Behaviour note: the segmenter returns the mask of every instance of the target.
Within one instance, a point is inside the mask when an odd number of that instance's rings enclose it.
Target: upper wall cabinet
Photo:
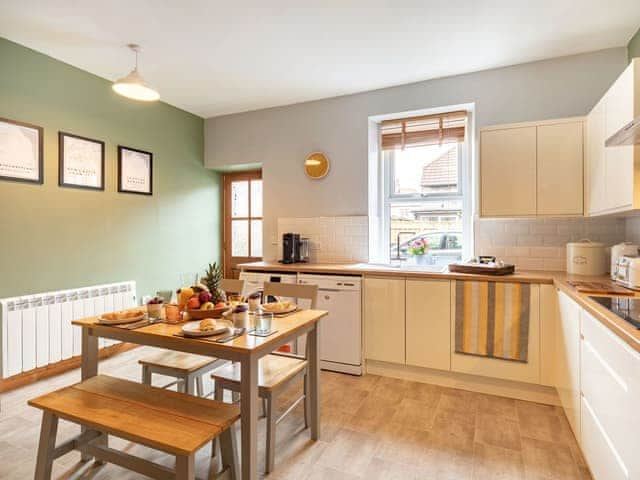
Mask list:
[[[532,123],[489,127],[481,130],[480,141],[481,217],[509,217],[559,215],[583,215],[583,118],[573,118]]]
[[[605,140],[640,114],[640,60],[636,57],[587,116],[586,137],[586,188],[587,214],[595,215],[624,212],[640,208],[640,171],[640,146],[623,146],[605,147]]]

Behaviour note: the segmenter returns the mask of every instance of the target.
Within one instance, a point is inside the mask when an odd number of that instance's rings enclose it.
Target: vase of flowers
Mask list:
[[[426,241],[423,237],[410,242],[408,247],[408,251],[414,263],[419,264],[426,264],[427,260],[428,246]]]

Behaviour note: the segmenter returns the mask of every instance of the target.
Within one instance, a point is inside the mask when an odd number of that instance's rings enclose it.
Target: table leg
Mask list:
[[[249,355],[241,361],[241,447],[242,480],[253,480],[257,479],[257,432],[258,410],[258,358],[253,355]]]
[[[88,328],[82,328],[82,348],[81,371],[81,377],[83,381],[98,374],[98,337],[91,334],[90,329]]]
[[[309,386],[310,406],[310,418],[311,438],[317,441],[320,437],[320,369],[319,346],[319,325],[317,321],[315,327],[307,333],[308,363]]]
[[[82,328],[82,343],[81,372],[81,378],[83,381],[98,374],[98,360],[99,338],[96,336],[92,335],[89,328]],[[92,459],[92,456],[82,451],[81,454],[81,460],[86,462]],[[103,435],[104,438],[99,439],[96,443],[103,445],[107,445],[107,435]],[[82,426],[81,431],[84,432],[87,428]]]

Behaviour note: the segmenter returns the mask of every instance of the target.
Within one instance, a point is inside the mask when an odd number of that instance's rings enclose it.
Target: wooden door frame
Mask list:
[[[223,246],[222,259],[224,278],[236,278],[233,265],[230,248],[231,246],[231,183],[236,181],[251,180],[258,180],[262,179],[262,170],[250,170],[252,171],[232,172],[223,174],[222,179],[223,183],[222,196],[222,213],[223,223],[222,242]],[[250,220],[255,218],[251,216],[251,189],[249,185],[248,199],[249,203],[249,217],[245,218],[248,220],[249,238],[248,253],[251,254],[251,235],[250,231],[251,227]],[[243,263],[261,260],[263,257],[233,257]],[[263,215],[262,217],[254,217],[257,219],[264,219]],[[244,217],[239,219],[245,219]]]

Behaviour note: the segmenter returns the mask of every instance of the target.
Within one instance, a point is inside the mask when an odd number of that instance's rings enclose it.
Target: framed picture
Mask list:
[[[42,127],[6,119],[0,118],[0,179],[21,182],[25,182],[43,184],[43,131]]]
[[[149,152],[122,146],[118,146],[118,192],[139,194],[146,195],[152,195],[152,168],[153,154]]]
[[[64,132],[59,132],[59,186],[74,188],[97,190],[104,190],[105,162],[105,142],[83,137]]]

